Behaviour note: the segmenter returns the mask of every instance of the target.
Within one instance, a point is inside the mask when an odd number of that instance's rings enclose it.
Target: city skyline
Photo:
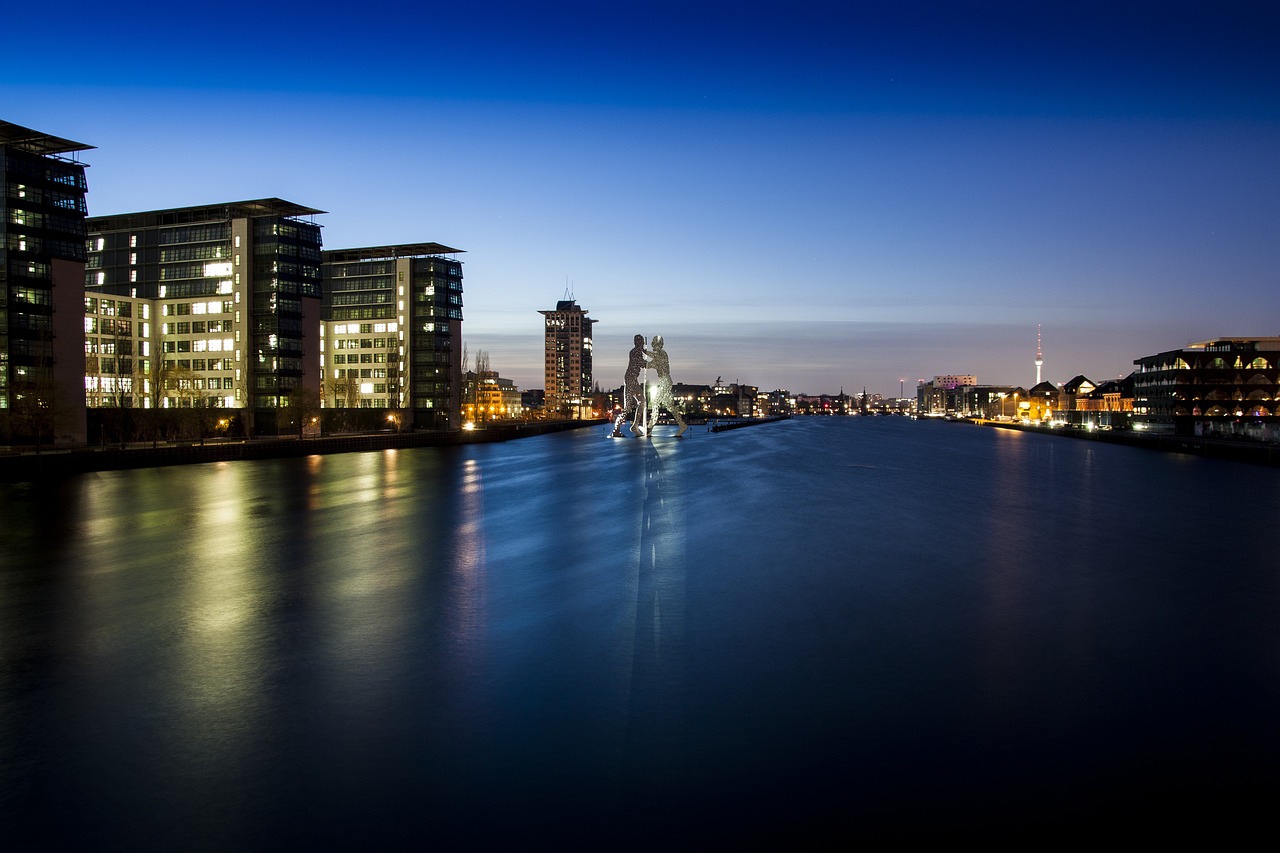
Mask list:
[[[537,311],[570,294],[596,320],[595,377],[603,388],[620,384],[632,335],[665,336],[676,382],[732,381],[811,394],[864,387],[887,396],[939,373],[972,373],[983,383],[1031,384],[1038,324],[1043,329],[1044,379],[1060,383],[1080,373],[1098,381],[1129,373],[1134,359],[1216,336],[1277,334],[1280,205],[1280,104],[1273,24],[1250,5],[1133,4],[1043,8],[987,3],[953,11],[927,3],[854,11],[804,2],[777,16],[769,4],[653,4],[630,10],[570,5],[408,10],[376,1],[340,23],[293,2],[253,11],[254,26],[212,35],[195,13],[144,3],[129,17],[68,14],[58,28],[62,62],[51,66],[35,39],[16,39],[4,84],[4,119],[88,144],[89,216],[275,196],[321,209],[325,249],[434,239],[467,250],[464,340],[523,388],[542,386],[542,323]],[[9,12],[14,32],[41,33],[47,22],[28,6]],[[210,45],[211,61],[190,55],[196,42]]]

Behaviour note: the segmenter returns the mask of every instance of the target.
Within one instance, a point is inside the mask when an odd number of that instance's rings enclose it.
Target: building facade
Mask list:
[[[592,325],[597,321],[587,317],[588,312],[580,307],[574,300],[560,300],[554,310],[539,311],[545,317],[544,361],[545,409],[550,416],[589,418],[593,382],[592,369]]]
[[[324,388],[323,406],[337,408],[367,408],[412,411],[412,425],[424,429],[457,429],[462,407],[461,325],[463,317],[462,263],[453,257],[463,251],[436,243],[418,243],[324,251],[323,257],[324,288],[322,322]]]
[[[0,120],[0,172],[5,190],[0,198],[0,287],[4,296],[0,308],[0,443],[82,443],[85,439],[81,315],[84,292],[86,193],[85,165],[72,158],[93,147]]]
[[[303,394],[320,395],[320,359],[321,233],[312,217],[325,212],[274,198],[88,218],[87,267],[84,273],[86,350],[91,359],[95,336],[101,367],[104,339],[124,337],[120,305],[128,304],[134,349],[129,380],[128,405],[165,408],[222,408],[242,410],[251,433],[272,433],[282,430],[290,415],[282,411]],[[95,399],[89,376],[84,378],[90,404],[102,405],[101,394]],[[116,310],[114,325],[105,325],[104,307]]]
[[[1273,439],[1280,414],[1280,337],[1240,338],[1209,340],[1135,360],[1133,413],[1135,426],[1145,429],[1203,435],[1221,434]]]

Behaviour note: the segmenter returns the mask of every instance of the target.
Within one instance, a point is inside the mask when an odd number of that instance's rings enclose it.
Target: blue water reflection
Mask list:
[[[1271,552],[1280,488],[1272,470],[1033,435],[886,419],[808,420],[685,439],[607,440],[596,429],[501,444],[107,473],[0,492],[6,544],[0,557],[0,808],[21,834],[50,843],[108,848],[256,848],[433,840],[468,846],[503,842],[694,846],[831,833],[865,838],[1090,826],[1107,817],[1145,826],[1176,815],[1179,825],[1249,827],[1249,802],[1275,794],[1280,738],[1280,586]]]

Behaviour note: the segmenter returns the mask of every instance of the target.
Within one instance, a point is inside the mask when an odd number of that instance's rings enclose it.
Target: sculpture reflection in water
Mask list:
[[[652,350],[646,350],[644,336],[636,334],[634,338],[634,345],[629,355],[628,365],[624,376],[623,405],[614,422],[612,437],[622,437],[621,426],[630,415],[632,433],[638,436],[650,435],[661,409],[665,408],[672,416],[679,427],[675,437],[681,437],[688,428],[676,406],[668,357],[662,336],[656,334],[652,339]],[[644,375],[649,368],[653,370],[653,381],[647,383]]]

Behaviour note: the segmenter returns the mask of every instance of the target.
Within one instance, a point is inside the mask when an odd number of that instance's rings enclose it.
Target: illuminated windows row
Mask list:
[[[335,324],[332,329],[334,335],[353,334],[368,334],[394,332],[398,330],[397,323],[390,323]]]

